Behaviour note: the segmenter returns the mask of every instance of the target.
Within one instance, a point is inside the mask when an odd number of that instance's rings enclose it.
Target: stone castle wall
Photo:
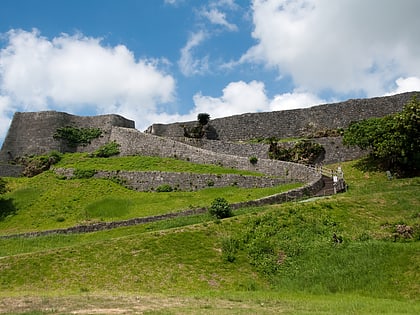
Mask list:
[[[10,127],[0,152],[0,161],[6,162],[20,156],[38,154],[44,154],[54,150],[61,152],[88,151],[93,151],[101,145],[109,141],[110,132],[113,126],[119,126],[123,127],[134,128],[134,121],[126,119],[122,116],[116,115],[84,116],[76,116],[62,112],[50,111],[44,111],[42,112],[17,112],[14,116]],[[64,141],[58,140],[53,138],[54,134],[59,127],[73,126],[80,128],[100,128],[102,131],[102,135],[99,139],[94,139],[90,145],[86,147],[72,148],[68,147]]]
[[[346,128],[351,122],[373,117],[380,117],[401,111],[403,107],[417,92],[410,92],[384,97],[379,97],[367,99],[351,99],[347,101],[338,103],[321,105],[308,108],[281,111],[254,113],[250,113],[211,120],[210,124],[215,130],[220,140],[232,141],[267,138],[272,137],[282,138],[299,137],[321,130],[325,130],[341,128]],[[147,131],[152,134],[176,139],[183,138],[183,126],[193,126],[197,122],[182,122],[184,123],[162,124],[155,124],[149,127]]]

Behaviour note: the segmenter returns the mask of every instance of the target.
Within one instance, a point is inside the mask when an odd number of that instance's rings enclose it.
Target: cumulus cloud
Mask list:
[[[222,90],[222,95],[218,97],[207,96],[200,93],[195,94],[193,98],[194,103],[194,107],[188,114],[182,115],[177,114],[173,115],[163,114],[155,116],[155,122],[168,123],[176,121],[187,121],[196,120],[197,115],[204,112],[209,113],[212,118],[217,118],[251,112],[274,111],[308,107],[320,104],[327,103],[315,95],[308,92],[298,91],[294,91],[290,93],[278,94],[271,98],[267,96],[264,83],[255,80],[248,83],[243,81],[231,82]]]
[[[252,35],[258,42],[246,52],[241,59],[242,62],[261,62],[278,70],[280,74],[287,74],[292,77],[296,85],[312,91],[331,90],[338,93],[364,92],[367,96],[384,94],[392,82],[401,77],[420,77],[420,45],[417,32],[420,27],[420,21],[417,16],[420,9],[420,2],[416,0],[396,1],[391,0],[371,1],[360,1],[346,0],[338,1],[316,0],[254,0],[252,5],[254,29]]]
[[[119,113],[137,121],[137,125],[146,126],[151,122],[147,117],[154,112],[159,104],[169,102],[173,100],[175,86],[175,80],[170,76],[159,70],[155,60],[136,60],[133,54],[123,44],[113,47],[105,46],[101,43],[101,39],[86,37],[80,34],[72,36],[63,34],[51,40],[41,36],[37,29],[30,32],[19,30],[12,30],[7,33],[7,45],[0,52],[0,96],[2,100],[0,109],[3,121],[6,115],[4,107],[10,107],[12,103],[15,110],[33,111],[49,109],[64,110],[72,113],[89,112],[93,114],[112,113]]]
[[[198,32],[191,34],[186,44],[181,50],[181,56],[178,62],[179,67],[181,72],[186,76],[190,76],[200,74],[207,72],[209,67],[208,62],[208,56],[201,58],[196,58],[194,55],[194,49],[202,43],[206,38],[206,33],[203,31],[198,31]]]
[[[407,78],[399,78],[395,81],[396,87],[396,88],[386,95],[391,95],[401,93],[413,91],[420,91],[420,78],[416,77],[409,77]]]

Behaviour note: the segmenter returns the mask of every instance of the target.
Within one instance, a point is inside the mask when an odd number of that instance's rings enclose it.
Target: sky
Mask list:
[[[247,0],[1,0],[0,5],[0,143],[4,140],[13,115],[17,111],[57,110],[77,115],[119,114],[136,122],[136,128],[142,131],[152,124],[196,120],[199,113],[208,113],[212,119],[250,112],[273,111],[307,107],[350,99],[381,96],[411,91],[420,91],[420,1],[416,0]]]

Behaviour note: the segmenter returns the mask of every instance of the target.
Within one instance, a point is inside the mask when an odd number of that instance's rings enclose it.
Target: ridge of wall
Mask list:
[[[390,96],[361,99],[352,99],[342,102],[320,105],[307,108],[280,111],[253,113],[249,113],[245,114],[213,119],[209,122],[220,140],[233,141],[254,139],[275,137],[279,138],[300,137],[311,132],[330,129],[345,128],[353,121],[358,121],[372,117],[381,117],[401,111],[406,103],[415,95],[420,92],[409,92]],[[153,124],[145,131],[151,134],[175,139],[184,137],[183,132],[183,126],[192,127],[197,122],[192,121],[188,122],[181,122],[170,124]]]

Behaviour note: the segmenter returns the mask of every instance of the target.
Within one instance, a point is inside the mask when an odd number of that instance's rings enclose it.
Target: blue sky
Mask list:
[[[136,121],[136,128],[143,130],[153,123],[195,120],[199,112],[207,112],[214,118],[249,112],[284,110],[355,98],[387,95],[420,89],[420,44],[418,32],[420,28],[420,1],[410,0],[331,1],[327,0],[206,0],[0,0],[0,142],[4,139],[13,114],[18,111],[58,110],[80,115],[117,113]]]

